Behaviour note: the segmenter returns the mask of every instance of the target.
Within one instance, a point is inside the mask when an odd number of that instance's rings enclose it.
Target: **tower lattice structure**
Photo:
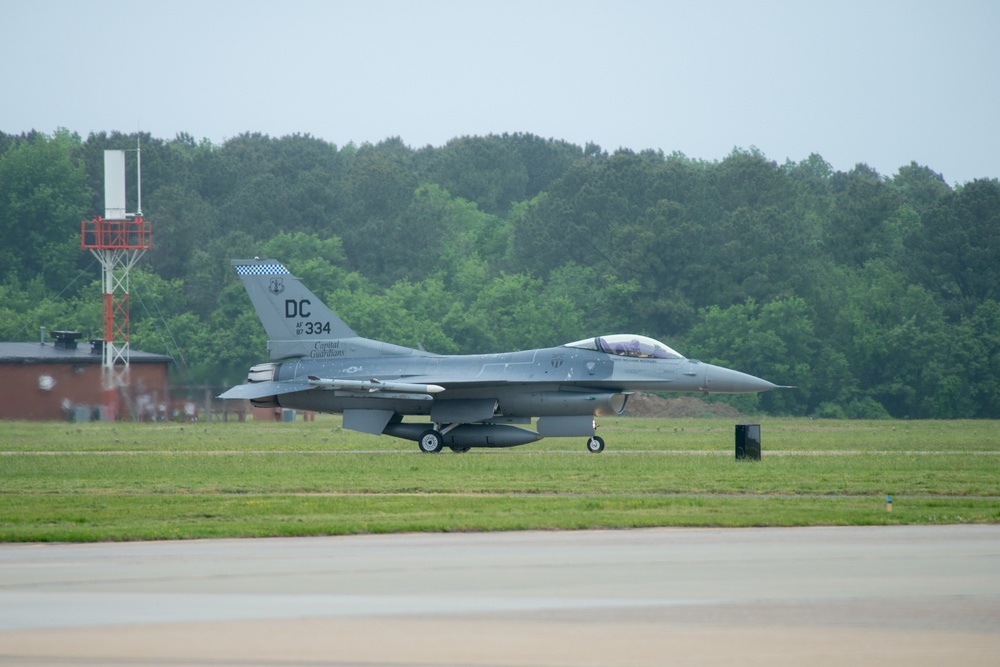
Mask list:
[[[102,329],[103,339],[102,378],[110,420],[117,418],[119,390],[129,385],[129,358],[130,324],[129,297],[129,273],[143,253],[151,247],[151,224],[138,215],[121,219],[106,219],[99,216],[81,223],[81,247],[90,251],[100,263],[102,268]]]

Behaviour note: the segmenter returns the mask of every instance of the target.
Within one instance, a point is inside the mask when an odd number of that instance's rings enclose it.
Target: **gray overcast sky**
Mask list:
[[[735,147],[756,147],[780,163],[818,153],[840,171],[863,161],[888,177],[913,160],[942,174],[950,184],[1000,175],[1000,3],[993,0],[652,1],[612,2],[554,0],[354,2],[222,0],[116,1],[0,0],[0,132],[65,129],[80,132],[141,129],[165,140],[183,132],[218,143],[248,130],[275,136],[304,132],[342,146],[399,136],[408,146],[440,145],[457,136],[521,131],[603,148],[660,149],[706,160],[722,159]]]

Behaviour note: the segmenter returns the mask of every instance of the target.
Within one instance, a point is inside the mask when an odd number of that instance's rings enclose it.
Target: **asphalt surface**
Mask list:
[[[61,545],[0,545],[0,665],[367,665],[371,666],[716,665],[1000,665],[1000,526],[967,526],[768,529],[664,529],[616,531],[438,534]]]

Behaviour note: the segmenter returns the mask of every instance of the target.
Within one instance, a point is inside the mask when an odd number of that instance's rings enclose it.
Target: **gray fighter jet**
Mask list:
[[[423,453],[436,453],[446,446],[459,453],[474,447],[508,447],[526,444],[547,437],[585,437],[589,452],[602,452],[606,443],[595,433],[597,416],[621,415],[630,396],[637,391],[669,391],[713,393],[750,393],[774,389],[780,386],[738,371],[685,358],[665,344],[637,334],[598,336],[555,347],[497,354],[441,355],[360,337],[276,260],[233,260],[268,336],[271,362],[251,367],[246,383],[222,393],[223,399],[249,399],[253,405],[343,414],[343,427],[371,434],[384,434],[415,441]],[[403,416],[427,416],[431,422],[405,422]],[[529,424],[537,417],[536,432],[516,425]]]

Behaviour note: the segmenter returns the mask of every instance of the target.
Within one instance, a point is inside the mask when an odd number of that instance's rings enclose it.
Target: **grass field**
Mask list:
[[[0,422],[0,541],[81,541],[337,534],[365,532],[615,528],[650,526],[761,526],[1000,522],[1000,423],[991,421],[906,422],[762,419],[763,461],[736,462],[733,453],[733,423],[729,420],[602,418],[600,432],[609,445],[602,455],[587,454],[582,439],[549,439],[520,448],[422,455],[414,443],[342,430],[339,417],[321,416],[313,423],[87,424]],[[892,513],[886,510],[886,494],[893,495]]]

